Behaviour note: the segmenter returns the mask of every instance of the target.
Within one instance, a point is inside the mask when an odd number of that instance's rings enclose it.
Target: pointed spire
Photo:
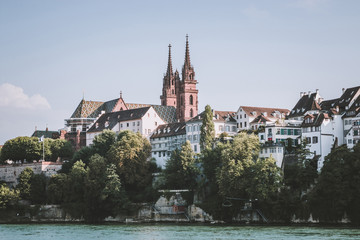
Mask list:
[[[184,67],[189,69],[191,67],[190,58],[189,49],[188,34],[186,36],[186,49],[185,56]]]
[[[168,64],[167,69],[166,76],[170,76],[173,75],[172,63],[171,54],[171,44],[168,45],[169,49]]]

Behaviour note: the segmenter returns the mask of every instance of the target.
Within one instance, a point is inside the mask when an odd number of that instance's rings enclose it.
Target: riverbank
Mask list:
[[[308,220],[302,220],[302,221],[294,219],[289,222],[272,222],[274,221],[265,222],[258,218],[249,219],[238,217],[231,222],[227,222],[220,220],[215,220],[201,209],[193,205],[189,206],[184,213],[176,214],[161,214],[149,204],[139,204],[137,210],[126,214],[120,214],[114,217],[109,216],[97,224],[150,224],[174,224],[187,225],[191,224],[200,225],[225,226],[244,226],[248,225],[253,226],[333,226],[353,226],[357,227],[359,226],[348,221],[334,222],[323,222],[315,221],[311,218]],[[63,208],[59,205],[29,205],[25,206],[20,206],[17,208],[0,210],[0,224],[89,224],[82,218],[74,218]]]

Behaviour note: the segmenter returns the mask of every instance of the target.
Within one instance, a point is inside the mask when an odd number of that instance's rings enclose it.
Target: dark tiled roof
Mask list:
[[[163,120],[168,123],[172,123],[177,122],[176,113],[176,108],[172,106],[153,105],[152,105],[151,105],[158,114],[162,120]]]
[[[235,118],[234,117],[236,113],[235,112],[227,111],[219,111],[215,110],[214,113],[214,121],[224,122],[225,121],[232,122],[236,122]]]
[[[32,137],[36,137],[40,138],[40,137],[44,136],[44,138],[50,138],[55,139],[59,138],[60,135],[58,131],[51,131],[41,130],[37,130],[30,136]]]
[[[320,126],[323,122],[325,119],[329,119],[330,118],[328,114],[326,113],[320,113],[318,114],[309,114],[305,116],[302,124],[301,127],[305,127]],[[313,119],[311,123],[306,123],[306,120],[309,118]]]
[[[336,108],[336,104],[339,99],[338,97],[337,99],[327,100],[321,102],[320,105],[321,109],[324,110],[330,110],[332,108]]]
[[[350,102],[360,93],[360,86],[355,87],[346,89],[344,93],[342,95],[338,100],[336,103],[340,108],[341,110],[345,110],[346,105],[347,106],[349,106]]]
[[[103,110],[105,113],[109,113],[113,111],[116,105],[120,98],[118,98],[106,102],[94,101],[89,101],[81,100],[81,101],[72,115],[71,118],[97,118]],[[176,108],[172,106],[166,106],[146,104],[126,103],[127,109],[136,109],[141,108],[148,107],[152,106],[156,112],[157,112],[161,119],[168,123],[177,122],[176,113]]]
[[[224,121],[232,122],[236,122],[236,120],[234,118],[235,112],[227,111],[219,111],[215,110],[214,112],[213,110],[213,121],[216,122],[226,122]],[[204,111],[202,112],[193,118],[188,121],[189,122],[202,121],[203,116],[204,112]]]
[[[106,113],[100,116],[99,118],[92,126],[88,131],[89,132],[99,132],[104,130],[105,129],[112,129],[118,122],[125,121],[140,119],[142,117],[143,117],[150,108],[151,107],[146,107],[144,108],[140,108],[121,111],[115,112]]]
[[[71,118],[95,118],[100,114],[102,110],[101,106],[105,103],[97,101],[85,101],[83,98],[79,104],[74,112],[71,116]]]
[[[265,112],[268,118],[279,118],[272,115],[274,113],[287,115],[289,112],[289,110],[287,109],[275,108],[254,107],[248,106],[240,106],[247,115],[252,117],[256,117],[260,115],[264,115]]]
[[[301,97],[297,103],[288,116],[288,118],[303,116],[307,111],[312,110],[319,110],[321,109],[319,105],[316,100],[317,93],[316,92],[309,95],[305,95]]]
[[[185,135],[186,133],[186,125],[183,121],[182,123],[174,123],[166,124],[158,126],[150,138],[152,139],[162,137],[172,136],[179,135]]]
[[[265,123],[269,121],[270,121],[270,119],[262,115],[260,115],[256,117],[251,123]]]
[[[344,116],[342,117],[353,117],[357,116],[360,112],[360,95],[346,112]]]

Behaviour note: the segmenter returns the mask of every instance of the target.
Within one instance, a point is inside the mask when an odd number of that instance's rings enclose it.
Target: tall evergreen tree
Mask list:
[[[206,105],[205,110],[203,113],[203,115],[200,137],[200,144],[201,150],[205,150],[206,149],[211,148],[213,142],[215,137],[215,129],[213,119],[213,115],[211,107],[208,105]]]

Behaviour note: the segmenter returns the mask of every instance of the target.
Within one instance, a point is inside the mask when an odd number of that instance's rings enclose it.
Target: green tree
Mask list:
[[[105,176],[106,166],[106,160],[98,154],[94,154],[90,159],[85,180],[85,193],[84,197],[85,203],[85,220],[92,222],[97,222],[103,219],[107,214],[102,203],[103,196],[102,191],[105,185],[105,180],[106,174]]]
[[[206,148],[211,148],[215,137],[215,131],[213,119],[213,115],[211,107],[208,105],[206,105],[205,110],[203,113],[202,118],[203,118],[202,121],[200,137],[200,144],[201,150],[208,149]]]
[[[19,199],[19,191],[17,190],[13,190],[6,186],[6,184],[0,184],[0,209],[8,208],[12,203],[16,203]]]
[[[103,220],[107,216],[111,215],[115,215],[121,210],[126,198],[125,194],[121,187],[120,179],[116,172],[116,167],[112,164],[108,167],[106,167],[106,159],[99,155],[100,154],[96,154],[91,157],[87,172],[85,184],[86,188],[85,189],[85,219],[90,222],[97,222]]]
[[[33,177],[34,173],[32,169],[28,167],[27,166],[20,174],[18,180],[17,191],[18,189],[20,193],[20,197],[23,199],[30,200],[31,188],[31,181]]]
[[[44,174],[34,174],[32,177],[31,181],[30,194],[30,199],[33,204],[45,204],[47,200],[46,189],[47,178],[46,177]]]
[[[92,147],[95,153],[97,153],[100,155],[105,157],[111,146],[115,143],[116,137],[116,136],[115,132],[106,129],[100,134],[96,136],[95,137],[93,141]]]
[[[359,178],[360,168],[358,164],[360,163],[359,158],[359,153],[355,148],[353,153],[348,149],[346,145],[344,145],[337,148],[333,149],[329,155],[325,157],[324,165],[319,176],[317,184],[310,194],[310,205],[313,216],[323,222],[332,222],[341,220],[346,212],[351,216],[349,217],[356,222],[359,216],[358,212],[352,214],[352,211],[358,210],[360,206],[358,202],[358,198],[360,191],[360,186],[355,184],[360,183]]]
[[[27,161],[38,160],[42,157],[42,146],[39,142],[39,139],[35,137],[16,137],[18,138],[11,139],[5,142],[4,147],[3,145],[1,157],[3,162],[8,159],[17,161],[18,160],[23,161],[26,159]]]
[[[52,140],[49,139],[49,145],[51,156],[50,154],[49,160],[55,162],[58,158],[63,159],[70,159],[73,155],[74,151],[72,146],[70,142],[63,139],[58,139]]]
[[[83,203],[84,201],[84,189],[85,179],[87,172],[85,168],[85,164],[80,160],[76,162],[75,162],[68,176],[69,183],[68,184],[69,188],[65,198],[66,202],[71,203]]]
[[[144,138],[138,133],[134,133],[130,131],[122,131],[118,136],[117,141],[113,144],[108,152],[107,157],[110,163],[113,163],[117,168],[117,172],[120,177],[122,183],[124,183],[125,189],[128,191],[132,189],[140,187],[144,187],[150,183],[151,179],[151,174],[149,171],[149,163],[147,160],[151,155],[151,146],[148,140]]]
[[[226,148],[222,150],[221,155],[221,166],[217,173],[217,180],[219,187],[219,192],[221,196],[237,197],[248,198],[250,197],[248,192],[246,192],[246,186],[248,182],[248,179],[246,179],[245,170],[254,164],[258,157],[259,149],[259,141],[256,135],[248,135],[245,133],[240,133],[239,135],[235,136],[231,144]]]
[[[166,187],[172,189],[187,189],[194,190],[197,185],[196,179],[199,173],[199,170],[196,164],[193,151],[190,142],[186,141],[182,146],[180,150],[175,150],[172,154],[170,158],[167,162],[165,168],[164,173],[166,181]]]
[[[59,204],[63,203],[66,193],[67,195],[66,188],[67,190],[68,179],[67,175],[63,173],[59,173],[51,176],[48,185],[47,190],[47,194],[49,203],[55,204]]]

